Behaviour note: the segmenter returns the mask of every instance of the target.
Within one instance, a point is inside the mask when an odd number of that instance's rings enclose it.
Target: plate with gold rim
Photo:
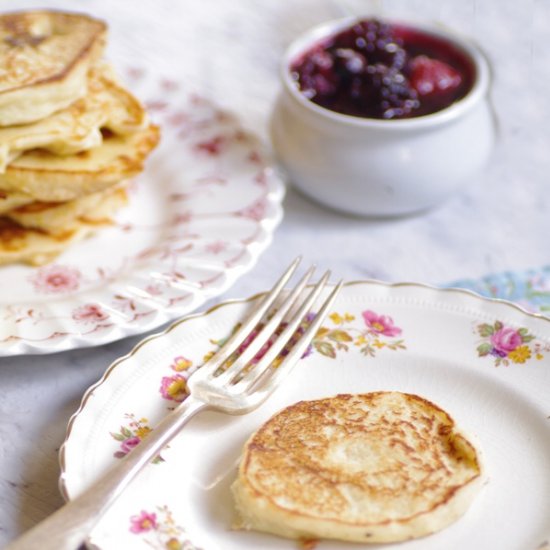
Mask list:
[[[94,531],[89,544],[102,550],[122,548],[240,549],[295,549],[297,542],[265,534],[234,529],[236,520],[230,487],[235,478],[240,455],[246,439],[274,413],[297,401],[348,393],[394,390],[420,395],[445,409],[462,429],[476,437],[487,469],[487,481],[464,516],[441,532],[394,546],[414,550],[497,548],[504,550],[533,550],[548,547],[550,530],[550,400],[550,321],[504,301],[489,299],[464,290],[435,288],[410,283],[393,284],[367,281],[346,284],[308,352],[284,383],[262,407],[246,415],[235,417],[209,411],[196,416],[130,487]],[[162,333],[147,338],[130,353],[109,366],[102,379],[88,390],[70,422],[60,456],[62,468],[61,487],[65,498],[70,500],[142,440],[163,415],[187,397],[186,380],[213,353],[256,302],[258,295],[245,300],[225,302],[205,312],[184,317]],[[350,543],[319,541],[316,548],[323,550],[355,547]],[[394,548],[390,543],[370,548]]]
[[[238,117],[218,107],[214,102],[194,94],[178,81],[134,67],[121,71],[136,96],[145,102],[153,120],[161,127],[161,143],[149,158],[144,172],[131,183],[129,205],[120,212],[113,225],[103,228],[90,238],[74,245],[50,264],[40,267],[13,265],[0,267],[0,356],[47,353],[108,343],[126,336],[143,333],[196,309],[207,300],[222,293],[253,266],[259,256],[268,246],[283,214],[282,203],[285,187],[259,137],[243,126]]]

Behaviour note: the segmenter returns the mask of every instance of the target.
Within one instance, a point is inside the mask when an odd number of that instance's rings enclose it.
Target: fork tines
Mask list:
[[[218,384],[239,385],[239,391],[251,389],[263,383],[273,386],[283,373],[271,373],[267,377],[267,370],[282,369],[283,365],[294,362],[305,353],[341,286],[341,282],[335,287],[316,312],[312,309],[318,297],[327,285],[331,271],[326,272],[317,283],[305,292],[315,270],[314,266],[308,269],[293,289],[284,295],[283,289],[297,269],[301,258],[297,258],[279,279],[270,292],[265,295],[258,306],[242,323],[240,327],[206,366],[211,377],[215,377]]]

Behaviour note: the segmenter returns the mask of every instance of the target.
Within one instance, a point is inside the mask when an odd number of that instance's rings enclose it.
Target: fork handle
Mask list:
[[[207,408],[206,404],[189,396],[185,401],[167,415],[163,419],[131,452],[77,497],[64,505],[53,514],[6,547],[4,550],[76,550],[85,540],[91,530],[134,478],[181,429],[189,419],[203,409]]]

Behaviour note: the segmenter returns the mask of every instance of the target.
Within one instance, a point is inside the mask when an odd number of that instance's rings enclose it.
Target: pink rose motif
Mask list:
[[[139,534],[142,533],[157,529],[157,517],[155,513],[150,513],[142,510],[140,514],[130,518],[130,524],[131,522],[130,531],[133,533]]]
[[[137,446],[141,441],[140,437],[134,436],[127,439],[121,443],[121,451],[125,454],[127,454]]]
[[[99,322],[105,320],[109,317],[109,314],[104,311],[98,304],[89,303],[82,306],[74,310],[72,314],[72,318],[77,321],[87,323],[92,323]]]
[[[500,355],[504,356],[518,347],[523,343],[522,337],[517,330],[509,327],[502,327],[491,335],[490,341],[495,351]]]
[[[400,328],[395,326],[392,318],[384,315],[379,315],[370,310],[365,310],[362,314],[364,320],[368,328],[375,333],[391,337],[400,335],[402,331]]]
[[[82,276],[79,270],[65,266],[59,265],[52,265],[39,269],[37,273],[30,279],[34,286],[36,292],[53,293],[66,293],[77,290],[79,288]]]
[[[160,391],[163,398],[174,401],[181,402],[189,395],[186,378],[179,374],[175,374],[177,375],[162,377]]]

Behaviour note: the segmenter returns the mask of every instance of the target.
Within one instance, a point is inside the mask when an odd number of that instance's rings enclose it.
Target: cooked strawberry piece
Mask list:
[[[462,81],[461,74],[455,69],[446,63],[442,61],[430,58],[424,55],[416,56],[410,63],[411,71],[409,80],[412,87],[417,91],[419,95],[424,96],[436,93],[446,92],[459,87]]]

